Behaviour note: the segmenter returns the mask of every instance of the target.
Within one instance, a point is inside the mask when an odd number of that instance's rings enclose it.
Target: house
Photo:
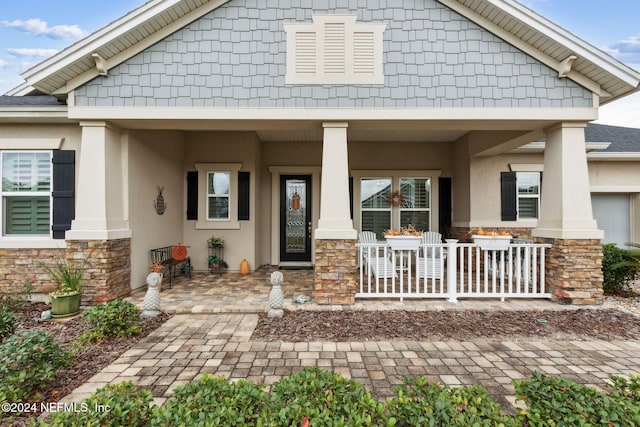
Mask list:
[[[69,257],[90,259],[90,279],[83,298],[88,304],[123,296],[144,284],[151,248],[181,243],[188,246],[195,270],[207,270],[207,239],[214,235],[225,238],[224,257],[233,269],[245,257],[251,265],[314,265],[317,302],[339,304],[354,301],[357,231],[364,229],[398,228],[409,223],[461,239],[480,226],[507,229],[517,235],[548,243],[546,280],[556,300],[579,304],[597,303],[602,294],[600,265],[602,233],[592,213],[592,194],[628,195],[631,238],[640,233],[634,208],[638,205],[637,151],[627,156],[598,144],[599,151],[586,153],[585,126],[598,117],[598,106],[639,90],[640,74],[513,0],[385,0],[364,2],[353,0],[152,0],[22,74],[26,83],[0,99],[0,163],[3,177],[0,248],[0,283],[5,287],[35,276],[38,291],[47,291],[47,279],[36,260],[47,260],[60,249]],[[374,196],[377,187],[406,192],[411,206],[394,205]],[[166,210],[160,215],[153,206],[161,187]]]

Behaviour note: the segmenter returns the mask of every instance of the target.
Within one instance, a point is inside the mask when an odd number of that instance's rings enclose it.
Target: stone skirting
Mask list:
[[[67,241],[66,255],[68,259],[74,259],[79,260],[86,259],[88,263],[84,278],[84,287],[82,301],[83,305],[91,305],[112,300],[130,294],[131,258],[131,239],[124,239],[79,241],[77,240]]]
[[[603,285],[602,262],[603,255],[601,241],[597,239],[566,239],[536,238],[536,242],[552,244],[552,247],[546,251],[546,282],[552,294],[552,300],[564,304],[589,305],[598,305],[603,303]]]
[[[4,249],[0,249],[0,291],[19,292],[23,290],[26,282],[31,282],[32,286],[32,293],[49,293],[55,289],[55,285],[50,278],[43,266],[44,265],[53,267],[55,264],[55,260],[65,256],[65,249],[47,248],[48,249],[20,248],[8,248]]]
[[[532,240],[532,228],[518,227],[488,227],[482,228],[486,231],[494,231],[498,232],[507,231],[515,238]],[[451,227],[450,234],[449,236],[444,236],[444,238],[451,238],[456,239],[460,242],[471,242],[471,236],[477,232],[481,228],[477,227]]]
[[[354,303],[357,286],[357,277],[356,262],[357,256],[356,239],[341,240],[317,239],[315,243],[315,264],[314,268],[315,300],[316,304],[338,304],[342,305]]]

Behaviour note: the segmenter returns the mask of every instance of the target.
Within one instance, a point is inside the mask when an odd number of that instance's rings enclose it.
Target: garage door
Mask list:
[[[630,200],[629,195],[607,194],[593,194],[592,199],[593,214],[597,222],[598,228],[604,231],[604,238],[603,243],[615,243],[621,247],[625,247],[626,243],[630,242]]]

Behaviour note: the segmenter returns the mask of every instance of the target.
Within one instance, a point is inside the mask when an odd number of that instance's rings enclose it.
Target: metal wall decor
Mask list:
[[[163,215],[166,209],[167,205],[165,202],[163,195],[164,187],[162,187],[158,185],[157,188],[158,193],[155,200],[154,201],[154,206],[155,210],[158,215]]]

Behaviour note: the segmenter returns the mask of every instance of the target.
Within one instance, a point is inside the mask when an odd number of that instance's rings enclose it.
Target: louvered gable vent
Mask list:
[[[382,37],[386,25],[382,23],[356,23],[356,15],[313,15],[313,23],[288,23],[283,25],[287,36],[287,72],[285,80],[287,84],[384,84],[382,61]]]

